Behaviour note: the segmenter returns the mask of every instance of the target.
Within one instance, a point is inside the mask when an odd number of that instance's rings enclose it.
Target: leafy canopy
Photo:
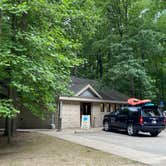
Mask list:
[[[77,56],[82,46],[83,40],[83,36],[87,36],[89,31],[94,31],[92,23],[89,14],[93,8],[93,1],[74,1],[76,0],[68,1],[64,0],[60,1],[30,0],[32,1],[24,0],[23,1],[17,0],[2,0],[0,4],[0,80],[5,81],[5,86],[10,91],[14,91],[15,95],[12,94],[5,97],[9,99],[13,99],[13,106],[18,109],[17,106],[17,102],[33,112],[34,114],[43,118],[49,112],[55,111],[56,103],[58,97],[63,94],[71,95],[67,88],[70,81],[71,70],[82,62]],[[6,117],[8,105],[2,104],[3,108],[6,105],[6,109],[2,109]],[[13,107],[13,112],[16,112]],[[92,14],[91,16],[92,20],[93,20]]]

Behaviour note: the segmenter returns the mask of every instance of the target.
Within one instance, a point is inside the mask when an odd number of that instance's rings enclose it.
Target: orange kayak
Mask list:
[[[128,104],[133,105],[133,106],[142,104],[147,103],[152,101],[148,99],[142,100],[134,98],[129,98],[128,100]]]

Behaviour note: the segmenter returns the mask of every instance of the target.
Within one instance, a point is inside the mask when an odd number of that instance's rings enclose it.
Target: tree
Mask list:
[[[16,116],[20,111],[14,108],[13,104],[12,106],[12,101],[10,100],[4,100],[4,99],[0,101],[0,117],[2,117],[8,120],[6,121],[7,125],[6,123],[7,127],[7,130],[6,130],[8,137],[8,143],[10,143],[11,129],[12,131],[11,126],[11,120],[9,119],[13,118],[17,117]]]
[[[84,65],[80,70],[80,75],[91,78],[100,78],[98,72],[102,70],[102,79],[103,84],[119,90],[127,95],[142,98],[147,97],[153,99],[157,102],[160,100],[165,100],[166,98],[165,94],[166,90],[164,85],[165,77],[165,72],[164,68],[165,64],[165,26],[164,22],[165,16],[165,1],[156,1],[148,0],[140,1],[124,0],[98,1],[96,0],[96,5],[98,8],[100,20],[96,25],[97,29],[96,33],[93,38],[85,43],[83,54],[86,60]]]
[[[78,2],[74,0],[70,1],[52,1],[38,0],[40,1],[32,0],[33,1],[25,0],[2,0],[0,4],[0,80],[4,83],[0,85],[2,88],[6,87],[8,93],[4,94],[5,102],[10,102],[13,106],[9,108],[13,113],[21,109],[19,105],[23,105],[35,115],[43,119],[48,114],[56,110],[56,101],[61,94],[71,95],[67,88],[70,81],[71,70],[76,66],[80,64],[81,60],[77,56],[78,53],[82,45],[82,37],[88,34],[87,33],[91,28],[93,33],[93,26],[90,22],[90,20],[87,16],[93,5],[92,1],[82,1]],[[6,116],[8,114],[9,109],[7,109],[2,109]],[[82,31],[79,30],[83,27]]]

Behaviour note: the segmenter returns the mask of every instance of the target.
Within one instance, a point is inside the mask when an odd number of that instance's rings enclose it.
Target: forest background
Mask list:
[[[1,96],[0,103],[0,116],[6,118],[13,118],[21,109],[21,107],[26,107],[36,115],[42,118],[49,112],[55,111],[57,99],[61,95],[70,93],[67,88],[70,82],[71,75],[86,78],[98,80],[100,87],[108,86],[111,89],[115,89],[131,97],[144,98],[150,98],[158,104],[162,101],[166,101],[166,0],[78,0],[0,0],[0,92]]]

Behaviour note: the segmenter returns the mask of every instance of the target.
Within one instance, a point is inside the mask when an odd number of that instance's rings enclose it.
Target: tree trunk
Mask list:
[[[2,135],[7,136],[8,136],[8,118],[5,118],[5,127],[4,134]]]
[[[103,68],[102,59],[101,52],[98,52],[96,56],[97,56],[97,60],[96,58],[97,64],[96,63],[97,67],[96,72],[97,78],[100,78],[101,79],[103,75]]]
[[[99,67],[99,64],[98,66],[99,63],[98,64],[99,59],[99,56],[97,52],[96,57],[96,75],[98,80]]]
[[[100,50],[99,55],[99,62],[98,60],[99,66],[99,78],[101,79],[103,75],[103,66],[102,62],[103,64],[102,59],[102,55]]]
[[[162,57],[161,62],[161,78],[160,76],[161,80],[161,99],[163,102],[164,98],[165,95],[164,94],[164,88],[165,90],[164,85],[164,73],[163,75],[164,71],[163,73],[164,65],[164,61]]]
[[[10,118],[6,118],[5,121],[5,130],[3,135],[8,137],[7,142],[9,145],[11,141],[11,119]]]
[[[11,120],[12,119],[8,118],[8,142],[7,140],[8,144],[10,144],[11,140]]]
[[[145,59],[144,44],[144,39],[143,42],[141,46],[141,54],[142,66],[145,67],[144,61]],[[142,92],[143,86],[141,81],[140,84],[140,90],[139,95],[142,100],[143,97],[143,90]]]
[[[14,118],[12,118],[11,121],[11,136],[14,136],[16,131],[16,123],[14,122],[16,122]]]
[[[132,77],[130,81],[131,81],[131,91],[132,97],[135,97],[135,87],[134,78]]]

